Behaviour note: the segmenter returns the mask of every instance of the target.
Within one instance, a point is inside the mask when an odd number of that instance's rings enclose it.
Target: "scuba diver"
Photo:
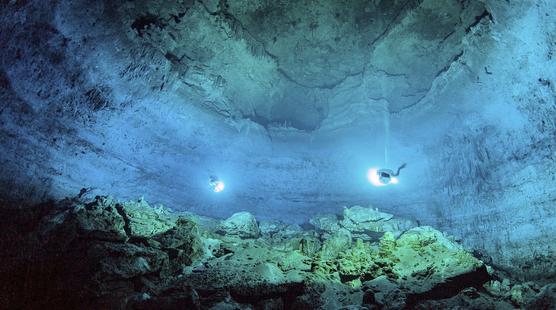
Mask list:
[[[209,178],[209,187],[215,192],[219,192],[223,191],[225,186],[224,184],[217,176],[211,175]]]
[[[393,170],[384,168],[377,171],[378,178],[379,182],[385,185],[392,183],[397,183],[397,178],[396,178],[399,174],[401,169],[405,168],[406,166],[406,162],[399,167],[395,173],[394,172]]]

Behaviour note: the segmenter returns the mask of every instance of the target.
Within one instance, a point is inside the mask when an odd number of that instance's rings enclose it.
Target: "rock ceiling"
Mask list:
[[[252,120],[267,129],[271,126],[287,126],[311,132],[324,126],[331,128],[351,120],[339,120],[337,111],[347,110],[351,106],[357,106],[357,111],[362,112],[386,106],[390,112],[397,113],[420,103],[430,90],[434,80],[448,70],[463,55],[466,36],[477,24],[493,18],[480,1],[434,1],[430,0],[376,1],[308,1],[184,1],[166,2],[142,0],[120,5],[105,4],[103,15],[115,27],[120,27],[130,43],[149,51],[161,53],[171,65],[163,75],[160,88],[172,86],[198,106],[228,118]],[[346,116],[356,119],[357,115]]]

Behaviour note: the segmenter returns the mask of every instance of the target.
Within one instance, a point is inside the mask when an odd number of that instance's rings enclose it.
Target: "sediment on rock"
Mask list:
[[[66,307],[151,309],[156,308],[219,309],[229,307],[240,309],[421,309],[471,306],[477,309],[555,305],[553,286],[540,287],[532,283],[512,283],[506,278],[502,283],[495,279],[496,271],[475,257],[445,235],[431,227],[404,227],[404,231],[392,231],[393,223],[411,223],[369,207],[355,206],[344,210],[344,220],[332,215],[319,216],[311,222],[321,224],[317,231],[277,222],[258,221],[249,213],[236,214],[225,220],[207,218],[188,213],[171,212],[163,207],[151,207],[144,199],[128,202],[119,202],[109,197],[98,197],[93,201],[81,202],[76,199],[43,204],[30,208],[7,207],[0,209],[2,217],[2,264],[0,268],[2,303],[10,308],[49,308]],[[384,232],[381,236],[359,238],[362,226],[372,223],[373,229]],[[339,227],[336,233],[328,227]]]

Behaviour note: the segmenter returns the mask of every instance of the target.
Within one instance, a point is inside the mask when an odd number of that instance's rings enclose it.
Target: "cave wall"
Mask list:
[[[452,107],[445,112],[446,122],[445,133],[439,137],[427,152],[431,158],[437,158],[434,168],[437,172],[437,196],[440,200],[438,222],[439,227],[458,236],[470,248],[476,249],[488,261],[515,276],[542,279],[553,279],[556,268],[554,264],[556,239],[555,176],[554,161],[555,147],[556,70],[554,55],[556,47],[556,19],[553,14],[554,4],[550,0],[507,4],[493,2],[489,4],[494,19],[488,51],[481,45],[476,46],[475,52],[489,52],[485,62],[479,66],[474,63],[472,55],[464,56],[460,68],[453,75],[452,85],[437,94],[434,100],[449,102]]]

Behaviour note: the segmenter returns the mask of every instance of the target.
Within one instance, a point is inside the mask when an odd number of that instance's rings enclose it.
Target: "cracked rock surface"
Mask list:
[[[8,308],[76,308],[177,309],[423,309],[465,307],[477,309],[498,309],[555,306],[553,284],[541,288],[535,283],[513,283],[508,279],[498,278],[498,273],[442,233],[428,226],[413,227],[396,238],[390,231],[369,240],[351,238],[350,231],[344,230],[349,237],[340,242],[326,232],[290,227],[281,223],[254,222],[246,213],[224,220],[211,219],[190,213],[174,213],[161,206],[153,208],[144,200],[119,202],[109,197],[97,197],[94,201],[83,202],[76,198],[24,208],[17,206],[2,208],[2,263],[0,269],[0,294],[2,305]],[[280,227],[272,230],[264,229],[262,236],[236,234],[240,231],[251,233],[251,225]],[[230,220],[237,224],[233,234],[221,234],[217,225],[228,225]]]
[[[170,3],[143,0],[131,2],[106,1],[90,7],[83,1],[60,2],[56,11],[56,23],[63,35],[74,40],[86,35],[92,28],[96,30],[90,35],[104,41],[110,33],[110,41],[120,47],[109,57],[134,59],[134,63],[117,65],[118,74],[133,76],[148,72],[147,87],[161,91],[165,89],[176,90],[200,107],[225,117],[248,119],[264,127],[282,124],[306,131],[317,130],[329,115],[331,105],[356,103],[330,101],[330,96],[347,87],[372,101],[384,100],[389,103],[391,111],[396,112],[418,103],[431,88],[433,81],[462,56],[464,37],[478,24],[487,22],[490,15],[482,2],[469,0],[441,3],[429,0],[379,1],[279,1],[178,1]],[[108,84],[89,91],[95,109],[104,109],[113,94]]]

